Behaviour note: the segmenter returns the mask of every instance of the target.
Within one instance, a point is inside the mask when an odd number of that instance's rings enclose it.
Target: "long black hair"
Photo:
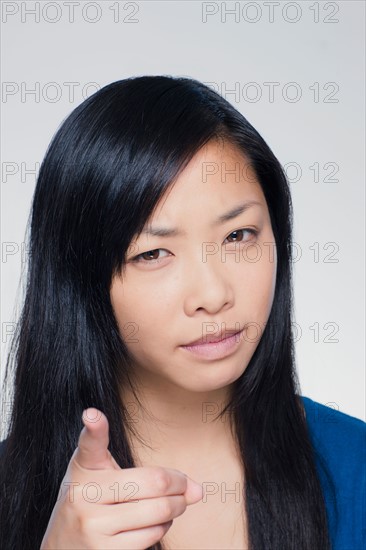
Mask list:
[[[128,414],[122,403],[119,388],[131,382],[127,349],[120,335],[110,300],[110,288],[113,275],[123,270],[126,252],[134,236],[139,233],[151,215],[155,206],[198,150],[213,138],[224,138],[239,147],[250,161],[266,198],[276,245],[278,262],[274,300],[269,318],[258,345],[245,371],[235,383],[232,399],[228,406],[232,416],[245,474],[245,510],[248,520],[250,550],[327,550],[330,546],[325,504],[299,394],[292,330],[292,275],[291,271],[292,205],[287,178],[272,150],[245,117],[220,95],[196,79],[162,76],[133,77],[111,83],[88,98],[65,119],[52,139],[40,168],[31,209],[26,291],[16,332],[8,358],[5,385],[13,373],[10,420],[1,472],[1,549],[22,550],[39,548],[58,494],[58,490],[82,428],[82,410],[91,406],[102,410],[110,422],[110,451],[120,466],[126,468],[135,466],[128,440]],[[152,548],[161,549],[163,544],[159,543]]]

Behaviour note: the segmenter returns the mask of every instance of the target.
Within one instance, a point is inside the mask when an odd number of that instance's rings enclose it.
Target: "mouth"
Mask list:
[[[244,329],[240,331],[226,331],[225,336],[220,339],[220,335],[215,338],[211,335],[207,335],[207,339],[212,341],[204,342],[205,338],[202,338],[194,342],[180,347],[187,352],[201,358],[213,360],[216,359],[221,359],[230,355],[238,349]]]
[[[221,331],[218,335],[208,334],[200,338],[189,343],[183,345],[183,347],[189,347],[208,344],[211,343],[216,343],[221,342],[236,334],[239,334],[242,330],[233,329],[229,329],[225,331]]]

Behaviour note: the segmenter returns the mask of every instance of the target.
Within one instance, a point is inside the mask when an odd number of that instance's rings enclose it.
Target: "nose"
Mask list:
[[[208,313],[213,315],[221,310],[230,308],[234,302],[234,290],[232,286],[228,270],[225,267],[225,263],[220,260],[220,255],[209,256],[204,263],[202,255],[197,254],[194,259],[191,259],[184,273],[185,287],[184,304],[185,312],[188,316],[192,316],[197,310],[202,309]]]

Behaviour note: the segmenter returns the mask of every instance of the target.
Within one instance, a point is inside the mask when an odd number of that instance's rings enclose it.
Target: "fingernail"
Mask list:
[[[202,488],[202,484],[195,481],[191,478],[188,476],[186,477],[189,477],[190,481],[197,486],[201,488]]]

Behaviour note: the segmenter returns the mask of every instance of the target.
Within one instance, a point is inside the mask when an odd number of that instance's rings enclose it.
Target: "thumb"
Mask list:
[[[99,470],[102,469],[120,469],[108,449],[109,441],[109,424],[105,415],[99,410],[95,408],[88,408],[83,411],[82,419],[85,427],[81,430],[78,442],[78,446],[73,456],[74,461],[80,466],[85,469]]]

